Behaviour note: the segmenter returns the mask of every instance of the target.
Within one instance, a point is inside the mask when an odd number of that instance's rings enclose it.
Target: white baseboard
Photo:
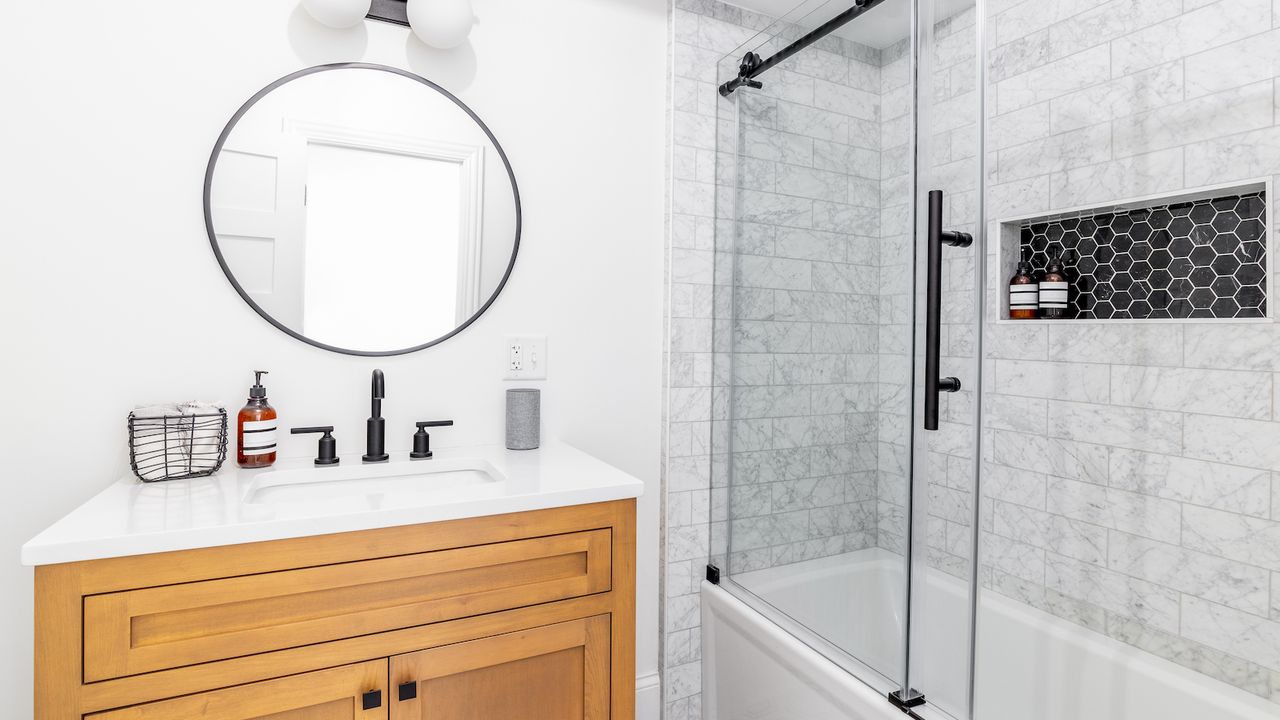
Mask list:
[[[660,720],[661,696],[660,676],[657,672],[648,674],[636,676],[636,691],[635,720]]]

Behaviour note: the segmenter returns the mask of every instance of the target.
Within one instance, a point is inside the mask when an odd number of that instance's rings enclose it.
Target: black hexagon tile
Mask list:
[[[1266,317],[1266,259],[1265,195],[1257,192],[1044,222],[1029,221],[1021,226],[1021,247],[1037,272],[1043,272],[1052,253],[1061,254],[1071,283],[1071,317],[1086,319],[1255,318]]]

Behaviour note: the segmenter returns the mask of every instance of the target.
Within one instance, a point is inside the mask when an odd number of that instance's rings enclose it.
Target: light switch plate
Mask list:
[[[547,336],[521,335],[522,336],[507,336],[505,346],[505,380],[541,380],[547,378]]]

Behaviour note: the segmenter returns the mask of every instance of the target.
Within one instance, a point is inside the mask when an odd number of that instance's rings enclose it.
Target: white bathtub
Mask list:
[[[980,610],[976,720],[1276,720],[1280,715],[1279,705],[994,593],[984,592]],[[889,685],[864,668],[875,689],[861,681],[722,588],[704,583],[702,592],[704,704],[706,720],[900,720],[905,716],[886,701],[883,692]],[[883,551],[872,549],[737,576],[736,580],[759,597],[883,673],[898,676],[901,614],[901,559]],[[967,661],[965,584],[941,573],[929,573],[922,597],[924,607],[917,618],[926,647],[915,650],[920,663],[912,684],[931,700],[920,713],[926,718],[939,717],[938,708],[964,715]]]

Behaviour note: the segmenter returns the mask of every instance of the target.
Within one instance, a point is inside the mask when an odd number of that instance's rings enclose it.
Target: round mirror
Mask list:
[[[258,92],[235,113],[218,139],[207,169],[204,191],[205,224],[217,259],[236,290],[263,317],[292,336],[325,349],[356,355],[391,355],[415,351],[439,343],[466,327],[488,308],[506,283],[517,254],[521,227],[520,199],[511,166],[493,134],[465,104],[429,80],[395,68],[359,62],[312,67],[286,76]]]

